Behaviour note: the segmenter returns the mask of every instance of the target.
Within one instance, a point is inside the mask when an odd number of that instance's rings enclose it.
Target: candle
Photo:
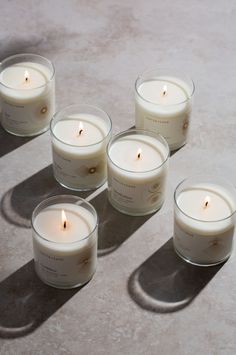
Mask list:
[[[161,75],[155,70],[151,70],[142,74],[137,80],[135,86],[136,91],[135,98],[135,105],[136,127],[140,129],[144,129],[159,133],[166,139],[171,150],[178,149],[186,143],[191,111],[191,101],[194,91],[194,85],[192,81],[188,79],[180,79],[179,77],[168,75]]]
[[[235,195],[234,188],[227,184],[221,181],[212,183],[210,179],[205,178],[205,182],[202,182],[200,178],[195,177],[183,181],[177,188],[175,192],[174,240],[174,246],[178,254],[183,258],[191,263],[204,266],[217,264],[227,259],[231,254],[235,223]]]
[[[162,205],[164,201],[166,180],[168,165],[169,148],[164,138],[159,135],[141,130],[129,130],[119,134],[112,139],[107,147],[108,161],[108,197],[110,202],[115,208],[124,213],[131,215],[143,215],[151,213],[159,209]]]
[[[51,123],[52,148],[54,176],[59,183],[64,186],[74,190],[87,190],[96,188],[102,185],[106,180],[107,173],[106,166],[106,146],[111,134],[111,121],[108,115],[103,111],[95,107],[87,105],[73,105],[66,108],[55,115]]]
[[[90,280],[94,273],[96,268],[97,254],[97,215],[95,209],[86,201],[77,196],[55,196],[48,199],[39,204],[34,211],[32,216],[34,257],[36,273],[43,282],[52,286],[59,288],[70,288],[82,285]]]
[[[4,129],[10,133],[21,136],[32,136],[43,132],[48,129],[50,121],[55,111],[54,67],[50,61],[45,58],[38,55],[28,54],[21,54],[7,58],[1,63],[0,70],[0,100],[2,112],[1,123]]]

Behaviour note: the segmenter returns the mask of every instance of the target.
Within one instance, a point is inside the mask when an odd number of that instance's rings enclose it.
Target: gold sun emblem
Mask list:
[[[183,123],[183,124],[182,128],[184,133],[186,132],[189,126],[189,122],[188,118],[186,118]]]
[[[43,107],[42,107],[40,111],[42,113],[40,114],[45,114],[48,110],[49,109],[45,106]]]
[[[93,167],[89,168],[89,174],[94,174],[96,171],[96,167]]]

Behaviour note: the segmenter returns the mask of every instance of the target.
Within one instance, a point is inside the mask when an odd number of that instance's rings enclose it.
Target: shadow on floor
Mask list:
[[[33,259],[0,283],[0,334],[0,338],[14,338],[21,337],[32,332],[37,328],[80,290],[82,287],[76,289],[64,290],[59,290],[46,285],[39,280],[34,270],[34,262]]]
[[[31,216],[33,211],[37,204],[46,198],[53,195],[62,194],[66,194],[75,195],[79,196],[83,198],[87,197],[92,191],[82,192],[77,192],[69,190],[61,186],[54,178],[53,173],[52,165],[50,165],[43,169],[24,181],[19,184],[12,189],[6,192],[2,199],[1,204],[1,212],[4,218],[10,223],[15,225],[19,227],[30,228],[31,226]]]
[[[194,266],[184,261],[176,255],[173,246],[173,238],[172,238],[151,256],[132,273],[128,282],[128,290],[131,297],[141,308],[158,313],[168,313],[177,311],[185,307],[193,301],[193,300],[201,291],[220,269],[222,265],[207,267],[200,267]]]
[[[11,134],[7,132],[0,126],[0,143],[1,141],[0,148],[0,157],[4,156],[4,155],[9,153],[14,150],[30,141],[31,140],[35,138],[36,137],[19,137]],[[0,115],[1,117],[1,112]]]
[[[107,195],[107,188],[98,195],[93,199],[88,201],[93,205],[97,211],[99,219],[98,246],[98,256],[104,256],[114,251],[138,229],[150,218],[154,215],[153,214],[139,217],[129,216],[121,213],[112,207],[108,200]]]

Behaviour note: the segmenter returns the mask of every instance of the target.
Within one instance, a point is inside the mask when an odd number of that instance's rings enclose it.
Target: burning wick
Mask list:
[[[138,160],[142,157],[141,156],[142,151],[140,147],[137,152],[137,158]]]
[[[204,208],[205,210],[208,206],[209,208],[210,199],[209,195],[208,197],[207,195],[204,201]]]
[[[29,72],[26,70],[24,74],[25,82],[26,83],[30,82],[29,81]]]
[[[83,132],[83,125],[81,121],[79,124],[79,137]]]
[[[165,96],[167,96],[167,85],[164,85],[163,88],[162,94],[163,98]]]
[[[61,211],[61,216],[62,222],[63,230],[65,230],[67,226],[67,220],[66,215],[64,210]]]

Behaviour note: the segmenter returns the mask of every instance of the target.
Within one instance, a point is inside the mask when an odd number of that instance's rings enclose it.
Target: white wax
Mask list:
[[[70,287],[87,282],[92,276],[95,271],[96,266],[97,236],[95,217],[86,209],[76,204],[64,203],[60,203],[48,207],[41,211],[35,218],[33,223],[34,227],[33,241],[36,270],[40,278],[47,283],[51,284],[58,287]],[[67,220],[65,229],[61,218],[61,213],[64,209]]]
[[[229,256],[232,248],[232,240],[234,232],[234,225],[235,223],[233,214],[235,210],[235,204],[228,192],[223,187],[212,184],[198,184],[182,191],[177,198],[177,205],[180,206],[175,208],[175,228],[174,243],[177,250],[181,255],[185,256],[193,262],[201,264],[216,263],[223,260]],[[209,204],[205,206],[206,198],[209,198]]]
[[[62,120],[58,121],[53,128],[52,146],[53,154],[53,164],[55,177],[60,183],[73,189],[79,189],[94,188],[99,186],[106,181],[106,146],[110,128],[106,122],[101,118],[97,116],[89,114],[80,114],[78,113]],[[83,123],[83,130],[80,135],[80,123]]]
[[[2,124],[5,129],[17,135],[33,135],[38,133],[48,127],[51,118],[55,111],[55,104],[54,81],[51,70],[42,64],[30,62],[24,62],[15,64],[4,69],[0,74],[0,92],[2,111]],[[24,78],[27,72],[27,80]]]
[[[152,80],[144,81],[137,89],[138,92],[135,97],[136,106],[136,128],[145,129],[159,133],[164,136],[168,143],[171,150],[178,148],[186,142],[186,137],[190,118],[191,106],[189,96],[190,89],[185,82],[177,78],[171,77],[159,77]],[[163,94],[164,90],[166,90],[165,96]]]
[[[108,184],[109,198],[112,204],[119,209],[130,214],[145,214],[157,209],[162,205],[164,198],[165,185],[167,170],[167,165],[165,161],[168,157],[168,153],[166,147],[156,139],[150,136],[138,134],[133,135],[132,134],[121,138],[113,143],[109,149],[108,172]],[[140,158],[138,158],[138,153],[140,149]]]

